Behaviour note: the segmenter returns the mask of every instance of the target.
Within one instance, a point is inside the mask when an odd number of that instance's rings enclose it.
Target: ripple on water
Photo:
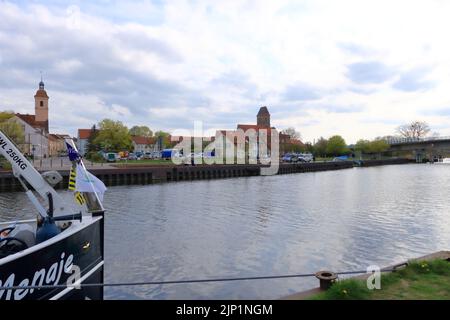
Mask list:
[[[403,165],[287,175],[173,183],[139,186],[110,187],[105,197],[106,216],[105,245],[105,277],[107,282],[250,276],[313,272],[324,268],[338,271],[363,269],[372,264],[384,266],[433,251],[450,249],[450,188],[450,166]],[[110,299],[237,299],[276,298],[317,285],[315,279],[282,279],[276,280],[202,284],[107,288],[104,295]],[[0,193],[0,220],[35,217],[24,193]],[[61,192],[64,197],[71,198],[70,192]]]

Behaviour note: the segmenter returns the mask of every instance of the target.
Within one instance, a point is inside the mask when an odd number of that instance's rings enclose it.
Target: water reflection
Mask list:
[[[174,183],[145,186],[112,187],[105,196],[106,216],[106,265],[105,276],[107,282],[250,276],[311,272],[324,268],[335,270],[363,269],[372,264],[383,266],[432,251],[448,249],[450,242],[449,226],[450,218],[450,166],[414,165],[402,165],[289,175]],[[109,288],[104,291],[107,299],[240,299],[276,298],[316,285],[316,279],[285,279],[273,280],[199,284]],[[1,193],[0,198],[0,219],[34,217],[23,193]],[[70,193],[62,192],[64,197],[71,197]]]

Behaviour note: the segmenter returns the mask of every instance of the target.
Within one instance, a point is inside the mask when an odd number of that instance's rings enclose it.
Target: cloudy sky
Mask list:
[[[86,1],[0,1],[0,109],[26,113],[34,113],[33,96],[38,85],[41,69],[50,99],[50,127],[53,132],[76,134],[76,128],[88,128],[105,117],[121,120],[129,126],[145,124],[155,130],[191,129],[195,120],[203,121],[205,128],[232,129],[239,123],[254,123],[259,106],[267,105],[272,116],[272,124],[281,129],[292,126],[300,131],[305,141],[340,133],[350,144],[358,139],[393,134],[398,125],[415,119],[428,121],[433,130],[443,135],[450,135],[450,43],[447,38],[450,27],[450,0],[405,1],[318,0],[308,1],[250,1],[153,0],[120,1],[108,0]]]

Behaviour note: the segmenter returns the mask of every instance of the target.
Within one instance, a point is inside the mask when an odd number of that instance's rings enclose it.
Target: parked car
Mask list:
[[[138,158],[136,154],[134,153],[129,153],[127,159],[130,160],[138,160]]]
[[[152,157],[152,158],[157,159],[161,158],[161,152],[159,151],[155,151],[151,153]]]
[[[285,162],[295,163],[299,161],[299,159],[297,155],[293,154],[285,154],[287,155],[283,156],[282,161]]]
[[[302,153],[298,154],[299,161],[306,162],[312,162],[314,158],[312,154],[310,153]]]
[[[135,153],[136,157],[139,158],[143,158],[144,154],[142,151],[138,151],[136,152]]]
[[[118,160],[118,155],[117,153],[109,152],[110,153],[105,153],[105,160],[108,162],[116,162],[117,158]]]
[[[341,156],[337,157],[333,158],[332,162],[333,161],[344,161],[348,160],[348,156]]]
[[[144,159],[152,159],[153,157],[152,153],[150,152],[145,152],[143,156]]]

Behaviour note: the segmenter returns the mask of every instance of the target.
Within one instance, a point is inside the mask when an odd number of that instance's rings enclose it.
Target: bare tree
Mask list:
[[[296,131],[295,128],[291,127],[288,128],[283,130],[282,129],[281,133],[289,135],[291,139],[296,139],[300,140],[301,139],[301,135],[300,132]]]
[[[428,124],[426,122],[422,121],[414,121],[409,124],[405,124],[398,127],[396,131],[403,137],[408,138],[420,138],[425,136],[430,132],[430,128]]]

